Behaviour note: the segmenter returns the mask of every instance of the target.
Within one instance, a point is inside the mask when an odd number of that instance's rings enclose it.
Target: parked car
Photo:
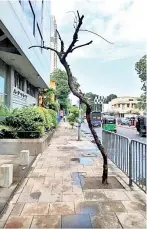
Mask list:
[[[139,133],[139,134],[141,137],[146,136],[147,125],[146,118],[145,116],[139,116],[136,123],[136,128]]]

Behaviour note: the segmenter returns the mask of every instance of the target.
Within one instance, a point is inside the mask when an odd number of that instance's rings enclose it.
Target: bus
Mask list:
[[[93,126],[96,127],[101,127],[102,117],[101,116],[101,112],[98,112],[95,111],[91,112],[91,121]]]

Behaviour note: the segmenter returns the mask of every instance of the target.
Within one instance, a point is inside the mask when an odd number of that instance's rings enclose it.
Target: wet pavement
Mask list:
[[[45,152],[39,155],[33,164],[30,172],[10,202],[7,210],[0,219],[0,228],[87,228],[145,228],[146,222],[146,212],[145,205],[146,199],[145,194],[141,191],[135,185],[131,188],[128,187],[128,178],[109,160],[109,185],[102,185],[101,179],[103,164],[101,155],[95,146],[83,136],[82,141],[77,141],[77,133],[76,128],[72,130],[67,123],[61,123],[61,126],[57,130],[49,146]]]

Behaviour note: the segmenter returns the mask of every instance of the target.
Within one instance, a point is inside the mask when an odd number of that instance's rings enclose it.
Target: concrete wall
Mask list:
[[[33,155],[38,155],[39,153],[43,153],[48,146],[49,143],[54,133],[54,130],[47,135],[40,139],[0,139],[0,154],[3,155],[16,155],[20,153],[22,149],[23,150],[30,150],[30,155],[35,156]]]

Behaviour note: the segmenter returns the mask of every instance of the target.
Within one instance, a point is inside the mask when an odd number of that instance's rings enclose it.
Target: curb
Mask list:
[[[35,162],[39,154],[42,154],[43,153],[39,153],[37,156],[36,154],[26,169],[25,173],[23,175],[16,185],[16,186],[12,191],[9,196],[5,204],[1,210],[0,211],[0,221],[3,215],[7,211],[8,207],[9,204],[13,197],[16,193],[16,192],[19,188],[23,182],[24,180],[27,176],[31,170],[33,163]],[[51,134],[49,139],[48,144],[49,146],[49,144],[52,139],[54,134],[55,134],[56,130],[57,129],[54,129]]]

